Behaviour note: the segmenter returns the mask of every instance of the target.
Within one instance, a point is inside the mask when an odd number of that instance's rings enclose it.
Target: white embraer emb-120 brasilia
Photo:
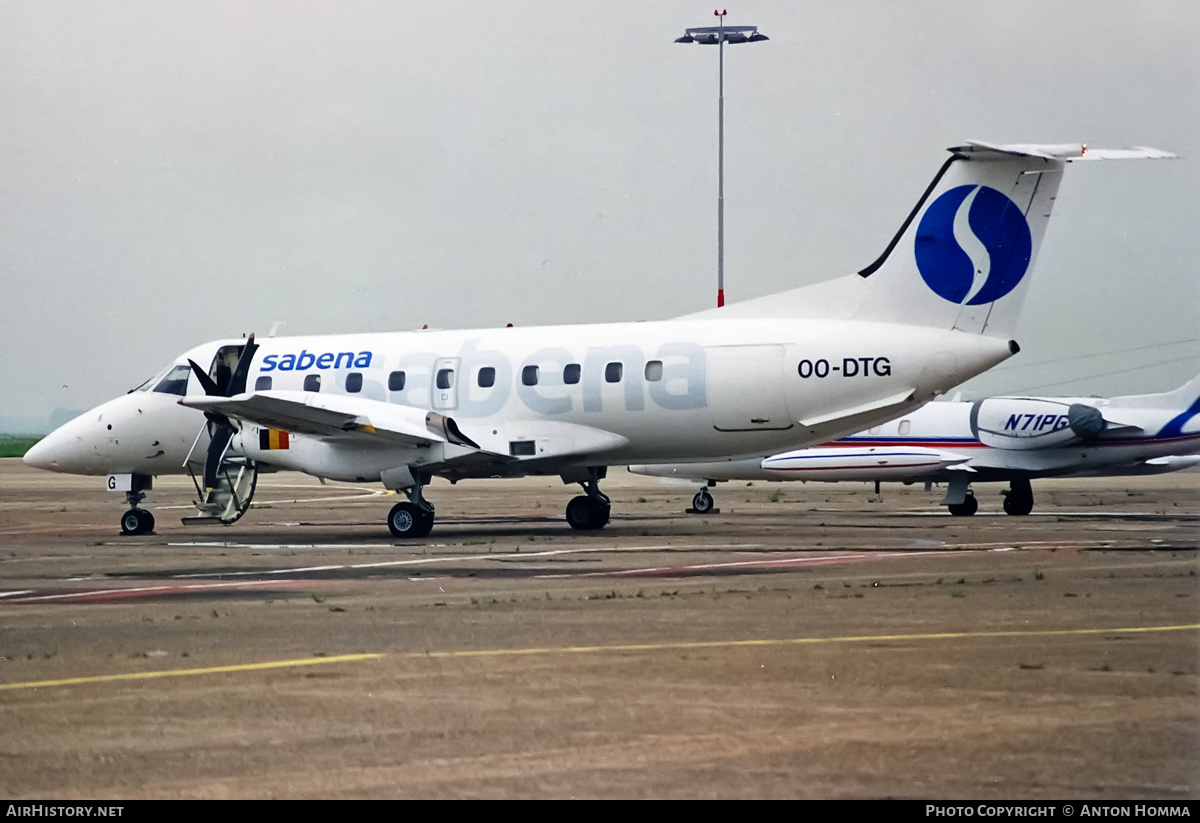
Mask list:
[[[248,510],[259,470],[286,469],[340,481],[377,482],[408,497],[393,507],[386,522],[397,537],[424,537],[432,528],[435,510],[422,491],[430,479],[554,475],[585,490],[566,505],[566,520],[576,529],[599,529],[607,523],[611,504],[599,487],[608,465],[769,453],[826,441],[896,418],[1013,355],[1019,349],[1011,337],[1065,165],[1076,160],[1172,157],[1153,149],[1098,151],[1075,145],[992,145],[974,142],[955,148],[880,258],[858,274],[679,318],[654,322],[211,341],[186,353],[145,384],[70,421],[28,451],[26,463],[54,471],[108,476],[108,487],[125,492],[131,508],[120,520],[125,534],[152,530],[154,517],[139,506],[155,475],[197,473],[198,519],[231,523]]]
[[[1200,465],[1200,380],[1199,375],[1184,386],[1167,393],[1107,398],[1013,396],[931,403],[896,420],[822,446],[773,455],[761,459],[629,466],[636,473],[704,483],[693,499],[693,511],[703,514],[713,511],[715,502],[707,487],[721,480],[759,480],[833,482],[851,481],[925,483],[948,483],[944,503],[954,515],[973,515],[979,504],[968,486],[976,482],[1009,482],[1002,509],[1009,515],[1027,515],[1033,510],[1032,478],[1071,476],[1113,476],[1159,474]]]

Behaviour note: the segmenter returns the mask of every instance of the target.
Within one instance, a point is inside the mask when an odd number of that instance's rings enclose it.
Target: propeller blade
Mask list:
[[[189,358],[188,362],[203,389],[208,396],[222,396],[219,387],[199,365]]]
[[[226,396],[231,397],[245,392],[249,368],[254,354],[258,347],[254,340],[254,334],[251,332],[242,351],[229,383]]]
[[[226,415],[211,411],[205,411],[204,415],[208,421],[216,426],[228,426],[234,429],[231,419]]]

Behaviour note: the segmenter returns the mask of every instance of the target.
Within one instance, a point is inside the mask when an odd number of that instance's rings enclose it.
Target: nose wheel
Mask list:
[[[150,477],[134,474],[132,478],[131,487],[125,495],[130,508],[121,518],[120,523],[122,536],[132,536],[152,533],[155,526],[155,520],[153,514],[149,511],[139,507],[140,502],[146,497],[145,490],[150,489],[153,485]]]
[[[148,534],[154,532],[155,520],[152,513],[144,509],[132,508],[121,517],[121,534],[125,536]]]

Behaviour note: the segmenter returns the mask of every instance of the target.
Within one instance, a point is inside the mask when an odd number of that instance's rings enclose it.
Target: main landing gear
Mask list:
[[[706,488],[697,492],[692,499],[692,510],[688,513],[703,514],[709,514],[714,510],[715,501],[713,497]]]
[[[393,506],[389,513],[387,522],[392,535],[397,538],[410,539],[418,539],[428,536],[433,528],[435,517],[434,506],[423,497],[423,486],[428,483],[429,477],[419,478],[415,485],[402,489],[409,499]]]
[[[948,504],[947,507],[950,513],[955,516],[970,516],[975,514],[978,509],[978,502],[972,491],[967,491],[965,497],[962,502]]]
[[[1010,481],[1010,489],[1006,492],[1003,507],[1006,514],[1016,516],[1024,516],[1031,513],[1033,506],[1033,495],[1030,482],[1026,479]]]
[[[611,505],[610,499],[599,490],[598,483],[606,474],[606,467],[588,467],[587,478],[577,480],[587,494],[573,498],[566,507],[566,519],[571,527],[578,530],[597,530],[604,527],[609,521]]]
[[[1024,516],[1031,513],[1034,501],[1031,485],[1029,479],[1015,479],[1010,482],[1008,491],[1003,492],[1005,496],[1003,506],[1005,513],[1012,516]],[[945,502],[950,514],[957,516],[970,516],[975,514],[978,509],[978,503],[971,490],[965,489],[961,491],[962,497],[959,502],[948,502],[954,495],[954,489],[953,484]]]

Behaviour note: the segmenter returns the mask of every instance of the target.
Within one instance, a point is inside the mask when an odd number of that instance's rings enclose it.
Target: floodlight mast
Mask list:
[[[724,251],[723,228],[724,207],[723,184],[723,123],[724,119],[723,84],[723,47],[726,42],[731,44],[764,41],[770,38],[759,33],[756,26],[724,26],[723,20],[727,10],[713,10],[721,25],[713,27],[690,28],[685,30],[685,35],[675,40],[676,43],[698,43],[704,45],[718,45],[719,59],[718,136],[719,145],[718,160],[718,280],[717,307],[724,307],[724,280],[723,271]]]

